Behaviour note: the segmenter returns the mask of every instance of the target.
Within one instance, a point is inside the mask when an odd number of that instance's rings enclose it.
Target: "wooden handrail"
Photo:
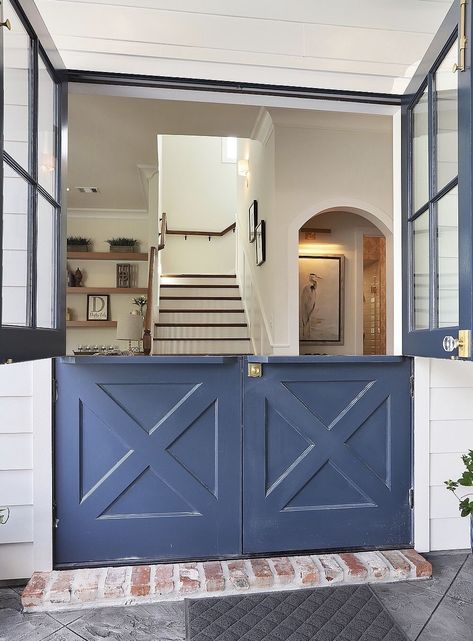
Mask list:
[[[143,330],[143,351],[145,355],[149,355],[151,353],[152,341],[151,333],[152,317],[153,295],[154,286],[155,266],[156,258],[158,250],[155,246],[151,246],[149,253],[149,267],[148,274],[147,297],[147,305]]]
[[[220,232],[214,231],[185,230],[175,230],[167,229],[167,233],[171,235],[192,236],[218,237],[226,235],[229,231],[234,231],[236,227],[236,223],[232,223],[232,224]]]

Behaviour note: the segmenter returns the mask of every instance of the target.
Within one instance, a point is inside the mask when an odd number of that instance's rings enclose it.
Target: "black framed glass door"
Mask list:
[[[65,90],[21,4],[15,0],[2,0],[3,26],[1,30],[2,74],[3,156],[1,173],[2,203],[0,222],[1,239],[0,300],[0,362],[26,360],[63,354],[65,350],[64,280],[62,265],[64,261],[62,239],[65,233],[63,221],[63,187],[61,179],[61,120],[65,112]]]

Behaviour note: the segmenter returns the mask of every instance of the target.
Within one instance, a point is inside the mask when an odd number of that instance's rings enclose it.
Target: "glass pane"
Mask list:
[[[443,196],[437,204],[438,230],[438,277],[437,281],[438,327],[456,327],[459,323],[459,258],[458,235],[458,188],[456,187]]]
[[[429,260],[430,256],[429,245],[429,217],[428,210],[422,214],[411,224],[413,237],[412,239],[413,251],[413,315],[414,329],[429,329]]]
[[[54,197],[56,196],[56,112],[55,95],[56,87],[46,67],[40,57],[38,70],[39,74],[38,97],[38,183]]]
[[[412,125],[413,129],[412,150],[412,201],[413,213],[417,211],[429,201],[429,167],[428,144],[428,89],[426,89],[413,110]]]
[[[10,19],[12,24],[12,30],[3,29],[4,47],[4,149],[23,167],[27,170],[29,169],[29,124],[31,64],[30,50],[31,46],[31,41],[19,18],[16,14],[9,0],[3,0],[3,16]]]
[[[457,59],[457,49],[458,45],[457,40],[450,50],[435,74],[435,113],[434,111],[436,142],[436,191],[440,190],[458,174],[458,73],[453,72],[453,66]]]
[[[40,195],[38,195],[37,222],[37,284],[36,323],[37,327],[48,328],[52,328],[56,326],[55,319],[55,283],[56,249],[55,236],[56,238],[56,210]]]
[[[2,324],[24,326],[28,324],[28,269],[29,259],[28,236],[28,184],[8,166],[4,163],[4,201],[3,224],[3,239],[2,243],[3,255],[2,304]]]

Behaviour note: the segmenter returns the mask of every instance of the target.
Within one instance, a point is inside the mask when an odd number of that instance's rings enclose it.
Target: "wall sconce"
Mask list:
[[[246,186],[248,186],[249,166],[249,160],[245,159],[240,159],[242,160],[238,160],[238,173],[240,176],[244,176],[246,179]]]

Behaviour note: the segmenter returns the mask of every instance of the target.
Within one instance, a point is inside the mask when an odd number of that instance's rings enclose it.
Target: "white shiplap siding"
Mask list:
[[[435,359],[430,359],[429,410],[430,414],[429,453],[430,533],[430,550],[459,549],[469,548],[469,519],[459,518],[458,503],[454,496],[445,489],[444,481],[449,478],[456,478],[461,475],[463,465],[460,456],[469,449],[473,449],[473,363]]]
[[[34,570],[49,569],[50,564],[51,532],[51,407],[50,396],[51,361],[40,361],[0,366],[0,507],[10,507],[10,520],[0,528],[0,580],[16,579],[29,577]]]

